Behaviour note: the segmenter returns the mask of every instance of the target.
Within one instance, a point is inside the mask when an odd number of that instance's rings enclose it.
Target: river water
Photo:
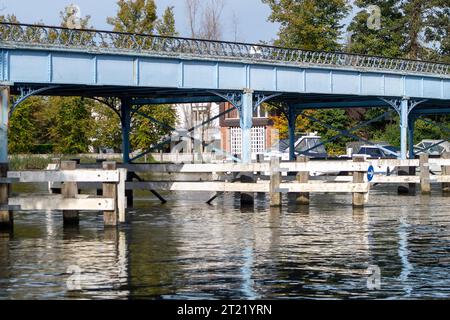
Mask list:
[[[168,205],[161,205],[150,196],[142,195],[135,202],[135,208],[130,210],[130,224],[117,230],[104,230],[100,213],[81,213],[80,228],[63,229],[61,213],[16,212],[14,233],[0,233],[0,299],[343,299],[385,299],[450,298],[450,198],[442,196],[438,187],[430,196],[397,196],[394,187],[371,190],[370,203],[364,210],[352,210],[351,195],[312,195],[310,207],[295,207],[285,203],[282,209],[269,209],[265,197],[257,197],[254,208],[240,208],[238,199],[231,194],[218,199],[212,207],[204,204],[209,194],[180,193],[170,194]]]

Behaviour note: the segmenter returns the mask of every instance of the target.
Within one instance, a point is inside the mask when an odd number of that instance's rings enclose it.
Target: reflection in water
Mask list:
[[[267,208],[267,197],[257,196],[253,207],[240,209],[239,198],[227,195],[210,206],[202,204],[210,195],[179,193],[166,195],[171,203],[161,206],[158,202],[141,199],[131,213],[131,224],[119,229],[102,227],[102,214],[82,214],[79,228],[63,230],[61,213],[17,213],[14,234],[0,234],[0,299],[43,299],[47,298],[94,299],[114,298],[119,299],[140,298],[163,299],[226,298],[230,299],[289,298],[444,298],[450,296],[450,198],[440,197],[440,191],[436,191],[431,197],[397,197],[394,189],[382,192],[375,190],[371,193],[370,205],[363,209],[352,208],[350,195],[312,195],[310,206],[285,205],[281,208]],[[368,266],[378,266],[381,271],[381,287],[378,291],[367,288]],[[67,285],[69,280],[79,281],[81,290],[70,291]],[[81,274],[71,273],[73,266],[78,266]]]
[[[400,276],[400,281],[404,283],[408,283],[407,281],[413,268],[409,261],[408,238],[407,229],[408,231],[409,227],[406,221],[407,217],[407,211],[402,206],[401,211],[400,221],[398,230],[399,238],[399,246],[398,253],[401,260],[402,266],[402,270]],[[409,297],[411,295],[412,289],[409,285],[406,285],[404,289],[405,291],[406,297]]]

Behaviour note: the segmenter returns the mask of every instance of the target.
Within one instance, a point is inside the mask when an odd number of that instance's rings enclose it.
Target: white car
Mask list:
[[[322,144],[321,137],[316,134],[318,133],[312,133],[307,135],[302,136],[295,142],[294,147],[295,145],[294,152],[296,156],[302,155],[306,156],[310,158],[327,158],[328,156],[324,145]],[[267,161],[274,156],[280,157],[282,161],[290,161],[290,154],[289,139],[283,139],[273,146],[271,151],[264,154],[264,159]]]

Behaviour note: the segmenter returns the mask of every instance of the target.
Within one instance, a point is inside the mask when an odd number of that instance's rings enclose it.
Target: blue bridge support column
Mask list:
[[[245,89],[242,95],[242,102],[240,118],[240,125],[242,132],[242,141],[241,145],[242,149],[241,161],[245,164],[251,163],[252,159],[251,157],[252,153],[251,146],[251,131],[253,124],[253,90]]]
[[[409,99],[405,98],[404,97],[401,101],[400,108],[400,124],[401,136],[400,140],[401,148],[401,157],[402,161],[407,159],[408,151],[407,152],[408,146],[408,133],[409,111]]]
[[[130,163],[130,139],[131,117],[131,107],[130,100],[125,98],[121,100],[121,114],[122,136],[122,145],[123,159],[123,163],[126,164]]]
[[[415,127],[415,123],[417,119],[418,118],[414,115],[410,115],[408,122],[408,135],[409,155],[409,159],[414,159],[415,157],[414,145]]]
[[[296,107],[292,105],[288,105],[288,119],[289,139],[289,159],[290,161],[294,161],[296,157],[295,152],[295,144],[296,138],[295,134],[296,130],[296,121],[298,117],[298,113]]]

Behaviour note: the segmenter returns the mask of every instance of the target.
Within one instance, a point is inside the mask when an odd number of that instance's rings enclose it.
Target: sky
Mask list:
[[[60,25],[60,17],[59,13],[67,6],[73,3],[80,7],[82,16],[91,15],[91,23],[95,29],[111,30],[111,26],[106,23],[107,16],[114,16],[117,11],[116,0],[0,0],[0,14],[4,15],[14,13],[21,23],[34,23],[40,21],[48,25]],[[242,42],[252,42],[256,43],[260,41],[270,42],[277,37],[279,26],[267,20],[270,13],[270,8],[260,0],[223,0],[225,4],[223,15],[223,40],[235,41],[234,25],[233,20],[237,20],[237,36],[236,40]],[[183,36],[189,37],[186,9],[184,4],[185,0],[155,0],[158,8],[158,14],[160,17],[167,6],[174,6],[177,31]],[[206,2],[206,0],[201,0],[201,2]],[[236,19],[232,19],[235,15]]]

